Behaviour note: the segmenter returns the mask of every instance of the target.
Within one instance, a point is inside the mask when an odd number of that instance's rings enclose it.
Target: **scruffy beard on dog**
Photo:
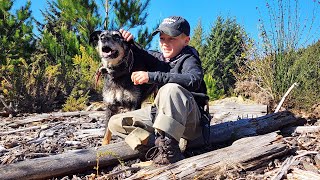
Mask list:
[[[100,57],[102,66],[100,67],[99,71],[102,75],[104,79],[103,92],[102,92],[104,101],[106,105],[106,126],[109,120],[112,115],[137,109],[141,107],[141,103],[155,90],[155,86],[150,84],[134,85],[131,79],[132,72],[137,71],[147,71],[147,70],[143,62],[139,61],[139,58],[135,58],[135,52],[131,49],[132,43],[125,41],[119,31],[104,31],[96,31],[90,35],[90,42],[95,43],[97,49]]]

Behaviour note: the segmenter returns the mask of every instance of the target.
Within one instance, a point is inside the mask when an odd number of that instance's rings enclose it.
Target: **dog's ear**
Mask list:
[[[90,44],[96,46],[99,39],[99,37],[102,32],[103,31],[97,30],[99,31],[94,31],[94,32],[90,34],[89,43]]]

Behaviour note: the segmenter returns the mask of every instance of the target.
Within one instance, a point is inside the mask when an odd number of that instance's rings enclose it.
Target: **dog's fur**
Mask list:
[[[99,71],[103,73],[104,80],[103,95],[104,101],[106,104],[106,125],[108,125],[109,118],[113,115],[118,113],[135,110],[141,107],[141,103],[155,90],[155,86],[150,84],[134,85],[131,80],[131,76],[132,72],[137,71],[145,71],[147,70],[143,62],[139,61],[139,58],[136,58],[134,50],[130,47],[134,46],[133,42],[129,42],[125,41],[119,31],[96,31],[90,35],[90,42],[95,43],[100,57],[102,65]]]

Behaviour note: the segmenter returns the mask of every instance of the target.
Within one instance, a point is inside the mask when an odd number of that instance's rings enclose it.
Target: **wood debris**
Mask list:
[[[103,111],[86,111],[66,113],[61,112],[17,117],[0,117],[0,171],[3,176],[0,179],[7,179],[14,178],[13,173],[15,168],[17,174],[25,179],[41,179],[45,178],[68,179],[127,179],[154,177],[172,177],[184,179],[196,178],[203,179],[210,177],[214,179],[304,179],[312,178],[316,180],[320,175],[320,119],[306,120],[304,123],[293,121],[290,114],[283,114],[277,117],[272,114],[265,116],[267,112],[265,107],[247,105],[243,106],[236,104],[232,109],[232,104],[219,104],[210,108],[211,112],[215,111],[212,123],[212,140],[213,146],[204,150],[199,150],[199,146],[203,141],[188,144],[188,158],[164,168],[166,171],[161,174],[155,173],[134,167],[130,164],[140,162],[138,153],[130,149],[121,139],[113,137],[111,146],[101,147],[105,127]],[[236,153],[229,153],[230,161],[219,161],[219,157],[223,157],[224,150],[233,148],[237,145],[245,146]],[[271,136],[275,138],[268,145],[278,147],[269,152],[267,146],[260,145],[268,138],[260,139],[264,136]],[[279,126],[273,126],[272,121],[268,122],[268,117],[280,118]],[[252,152],[245,156],[240,152],[248,152],[255,149],[262,156],[255,156]],[[197,165],[188,168],[189,175],[180,168],[192,163]],[[207,153],[212,154],[211,158],[216,161],[208,161],[203,157],[210,157]],[[73,164],[77,164],[79,172],[75,171]],[[249,143],[257,144],[256,149]],[[33,162],[41,162],[37,167]],[[259,121],[260,117],[265,119],[267,121]],[[21,168],[21,164],[23,165],[29,168]],[[254,130],[247,127],[256,127]],[[58,169],[56,164],[61,165]],[[191,147],[198,147],[196,150]],[[231,158],[233,156],[238,158]]]

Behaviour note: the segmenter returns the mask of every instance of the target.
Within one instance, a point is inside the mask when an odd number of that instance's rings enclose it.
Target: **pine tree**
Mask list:
[[[31,7],[31,2],[29,1],[23,6],[20,8],[13,15],[11,12],[14,0],[1,0],[0,7],[0,45],[1,43],[0,50],[0,65],[3,65],[12,60],[17,60],[20,58],[24,58],[28,60],[34,50],[34,39],[32,31],[33,28],[32,23],[30,5]]]
[[[61,64],[61,81],[63,81],[65,85],[64,89],[68,95],[71,92],[80,76],[76,76],[73,58],[77,55],[81,54],[80,49],[80,45],[84,46],[89,53],[94,54],[94,48],[89,45],[89,35],[102,24],[98,12],[97,4],[91,0],[72,0],[68,1],[60,0],[55,1],[47,1],[48,8],[42,12],[45,20],[44,23],[37,22],[38,28],[41,34],[40,44],[42,49],[47,52],[52,64]]]
[[[199,20],[197,25],[194,30],[193,35],[191,38],[189,45],[195,48],[199,53],[200,59],[204,57],[204,41],[205,37],[204,36],[203,29],[202,25],[201,20]]]
[[[143,2],[139,0],[109,0],[111,1],[106,0],[106,11],[107,13],[105,22],[106,22],[105,29],[118,29],[122,28],[127,30],[131,30],[137,28],[136,40],[142,47],[146,48],[150,48],[150,43],[152,40],[151,32],[155,29],[155,27],[150,32],[148,28],[143,26],[146,24],[146,19],[148,15],[146,11],[150,3],[150,0]],[[114,7],[111,10],[110,7]],[[113,12],[112,14],[109,12]]]
[[[225,21],[222,17],[218,17],[212,28],[208,38],[207,37],[205,48],[205,55],[203,59],[203,66],[206,74],[209,74],[216,80],[218,88],[222,90],[227,93],[230,93],[236,81],[234,74],[238,72],[238,67],[244,63],[245,59],[246,47],[249,41],[243,28],[237,23],[235,19],[227,18]]]

